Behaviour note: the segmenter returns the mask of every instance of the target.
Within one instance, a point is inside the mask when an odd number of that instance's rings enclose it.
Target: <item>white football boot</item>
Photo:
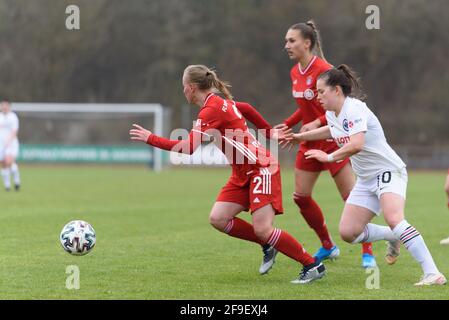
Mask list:
[[[442,239],[440,242],[441,245],[449,245],[449,236],[448,238]]]
[[[415,283],[415,286],[421,286],[440,285],[444,285],[448,282],[447,281],[444,275],[440,273],[438,274],[430,274],[423,276],[421,280],[417,283]]]

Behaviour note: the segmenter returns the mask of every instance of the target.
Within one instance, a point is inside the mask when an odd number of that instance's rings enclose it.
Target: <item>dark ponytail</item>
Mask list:
[[[344,95],[353,97],[357,98],[361,100],[365,100],[366,96],[363,92],[361,84],[360,79],[354,71],[350,67],[345,64],[342,64],[337,67],[329,70],[321,74],[318,78],[325,80],[326,85],[333,87],[340,86]]]

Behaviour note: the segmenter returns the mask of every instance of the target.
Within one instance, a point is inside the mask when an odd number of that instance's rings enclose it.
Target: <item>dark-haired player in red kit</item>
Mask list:
[[[324,59],[318,31],[313,21],[295,24],[288,29],[285,39],[285,47],[290,59],[297,62],[291,70],[292,93],[299,107],[295,113],[275,128],[290,128],[302,121],[301,132],[308,131],[326,125],[325,111],[317,100],[316,80],[319,75],[333,67]],[[324,164],[314,159],[306,159],[304,153],[310,149],[319,149],[329,153],[339,148],[331,139],[330,141],[309,141],[301,143],[296,160],[294,201],[298,206],[304,218],[308,224],[315,232],[321,240],[322,246],[314,255],[320,260],[339,257],[339,249],[332,240],[327,228],[322,211],[312,197],[312,191],[321,171],[328,170],[333,178],[344,201],[346,200],[355,183],[355,178],[348,159],[338,162]],[[373,255],[371,243],[362,244],[362,267],[376,267],[376,262]],[[315,47],[321,58],[314,54]]]
[[[130,131],[131,139],[144,142],[161,149],[183,153],[192,154],[204,138],[213,137],[215,143],[224,153],[232,167],[232,174],[228,182],[222,189],[210,213],[210,222],[212,226],[230,236],[256,243],[262,246],[264,251],[264,259],[259,271],[264,274],[272,267],[277,250],[303,265],[299,277],[291,282],[303,284],[322,278],[325,274],[325,266],[307,253],[300,243],[288,233],[273,226],[274,216],[283,212],[280,169],[277,159],[257,141],[249,131],[243,114],[254,115],[258,113],[247,103],[234,102],[226,84],[217,77],[214,71],[202,65],[191,65],[185,69],[183,77],[184,93],[188,102],[196,105],[201,108],[195,125],[186,140],[170,140],[156,135],[136,124]],[[282,140],[289,130],[268,130],[267,136]],[[240,212],[251,210],[253,225],[237,217]],[[255,121],[257,126],[271,127],[257,114]],[[226,99],[214,94],[218,89]]]

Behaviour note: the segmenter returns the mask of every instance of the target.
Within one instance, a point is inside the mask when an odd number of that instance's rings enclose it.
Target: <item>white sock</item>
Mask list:
[[[1,171],[2,176],[3,178],[4,186],[6,189],[10,189],[11,185],[10,178],[10,169],[8,168],[3,168]]]
[[[375,242],[381,240],[393,241],[398,240],[398,239],[389,227],[377,225],[375,224],[370,223],[365,226],[365,227],[364,231],[352,242],[353,244],[357,243],[370,242]]]
[[[17,163],[14,162],[11,166],[11,171],[15,185],[20,185],[21,181],[20,180],[20,176],[19,169]]]
[[[430,274],[438,274],[439,272],[427,247],[425,243],[423,238],[418,231],[405,220],[403,220],[393,229],[393,233],[398,237],[416,261],[420,263],[422,268],[425,275]]]

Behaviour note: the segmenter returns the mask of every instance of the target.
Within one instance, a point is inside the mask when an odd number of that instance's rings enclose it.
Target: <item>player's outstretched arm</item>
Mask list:
[[[140,141],[164,150],[187,154],[192,154],[198,148],[201,143],[201,134],[199,133],[197,134],[192,130],[187,140],[172,140],[162,137],[160,137],[152,133],[151,131],[144,128],[137,124],[133,124],[133,128],[129,132],[131,140],[136,141]]]
[[[144,128],[137,124],[133,124],[133,129],[132,129],[129,131],[130,137],[131,140],[145,142],[146,144],[148,140],[152,133],[151,131]]]
[[[309,141],[329,139],[332,138],[329,127],[327,125],[316,129],[305,132],[293,134],[287,134],[285,138],[279,143],[283,149],[288,148],[289,151],[293,144],[299,143],[303,141]]]
[[[257,110],[257,109],[248,103],[242,102],[236,102],[236,106],[243,116],[246,119],[252,123],[260,130],[264,130],[264,133],[267,138],[277,140],[283,140],[287,138],[292,131],[286,125],[281,128],[273,128]]]
[[[273,128],[271,126],[264,118],[256,109],[255,107],[248,103],[242,102],[236,102],[236,106],[237,108],[243,116],[243,117],[252,123],[258,128],[256,129],[264,129],[268,131]]]
[[[321,150],[312,149],[314,150],[308,150],[305,154],[306,159],[315,159],[321,162],[332,162],[342,160],[351,156],[359,152],[363,149],[365,136],[365,132],[360,132],[356,134],[351,136],[350,137],[350,141],[342,147],[331,154],[327,154]]]
[[[328,125],[312,130],[295,134],[293,134],[292,139],[292,141],[298,143],[298,142],[307,141],[323,140],[332,138],[329,126],[326,126]]]

